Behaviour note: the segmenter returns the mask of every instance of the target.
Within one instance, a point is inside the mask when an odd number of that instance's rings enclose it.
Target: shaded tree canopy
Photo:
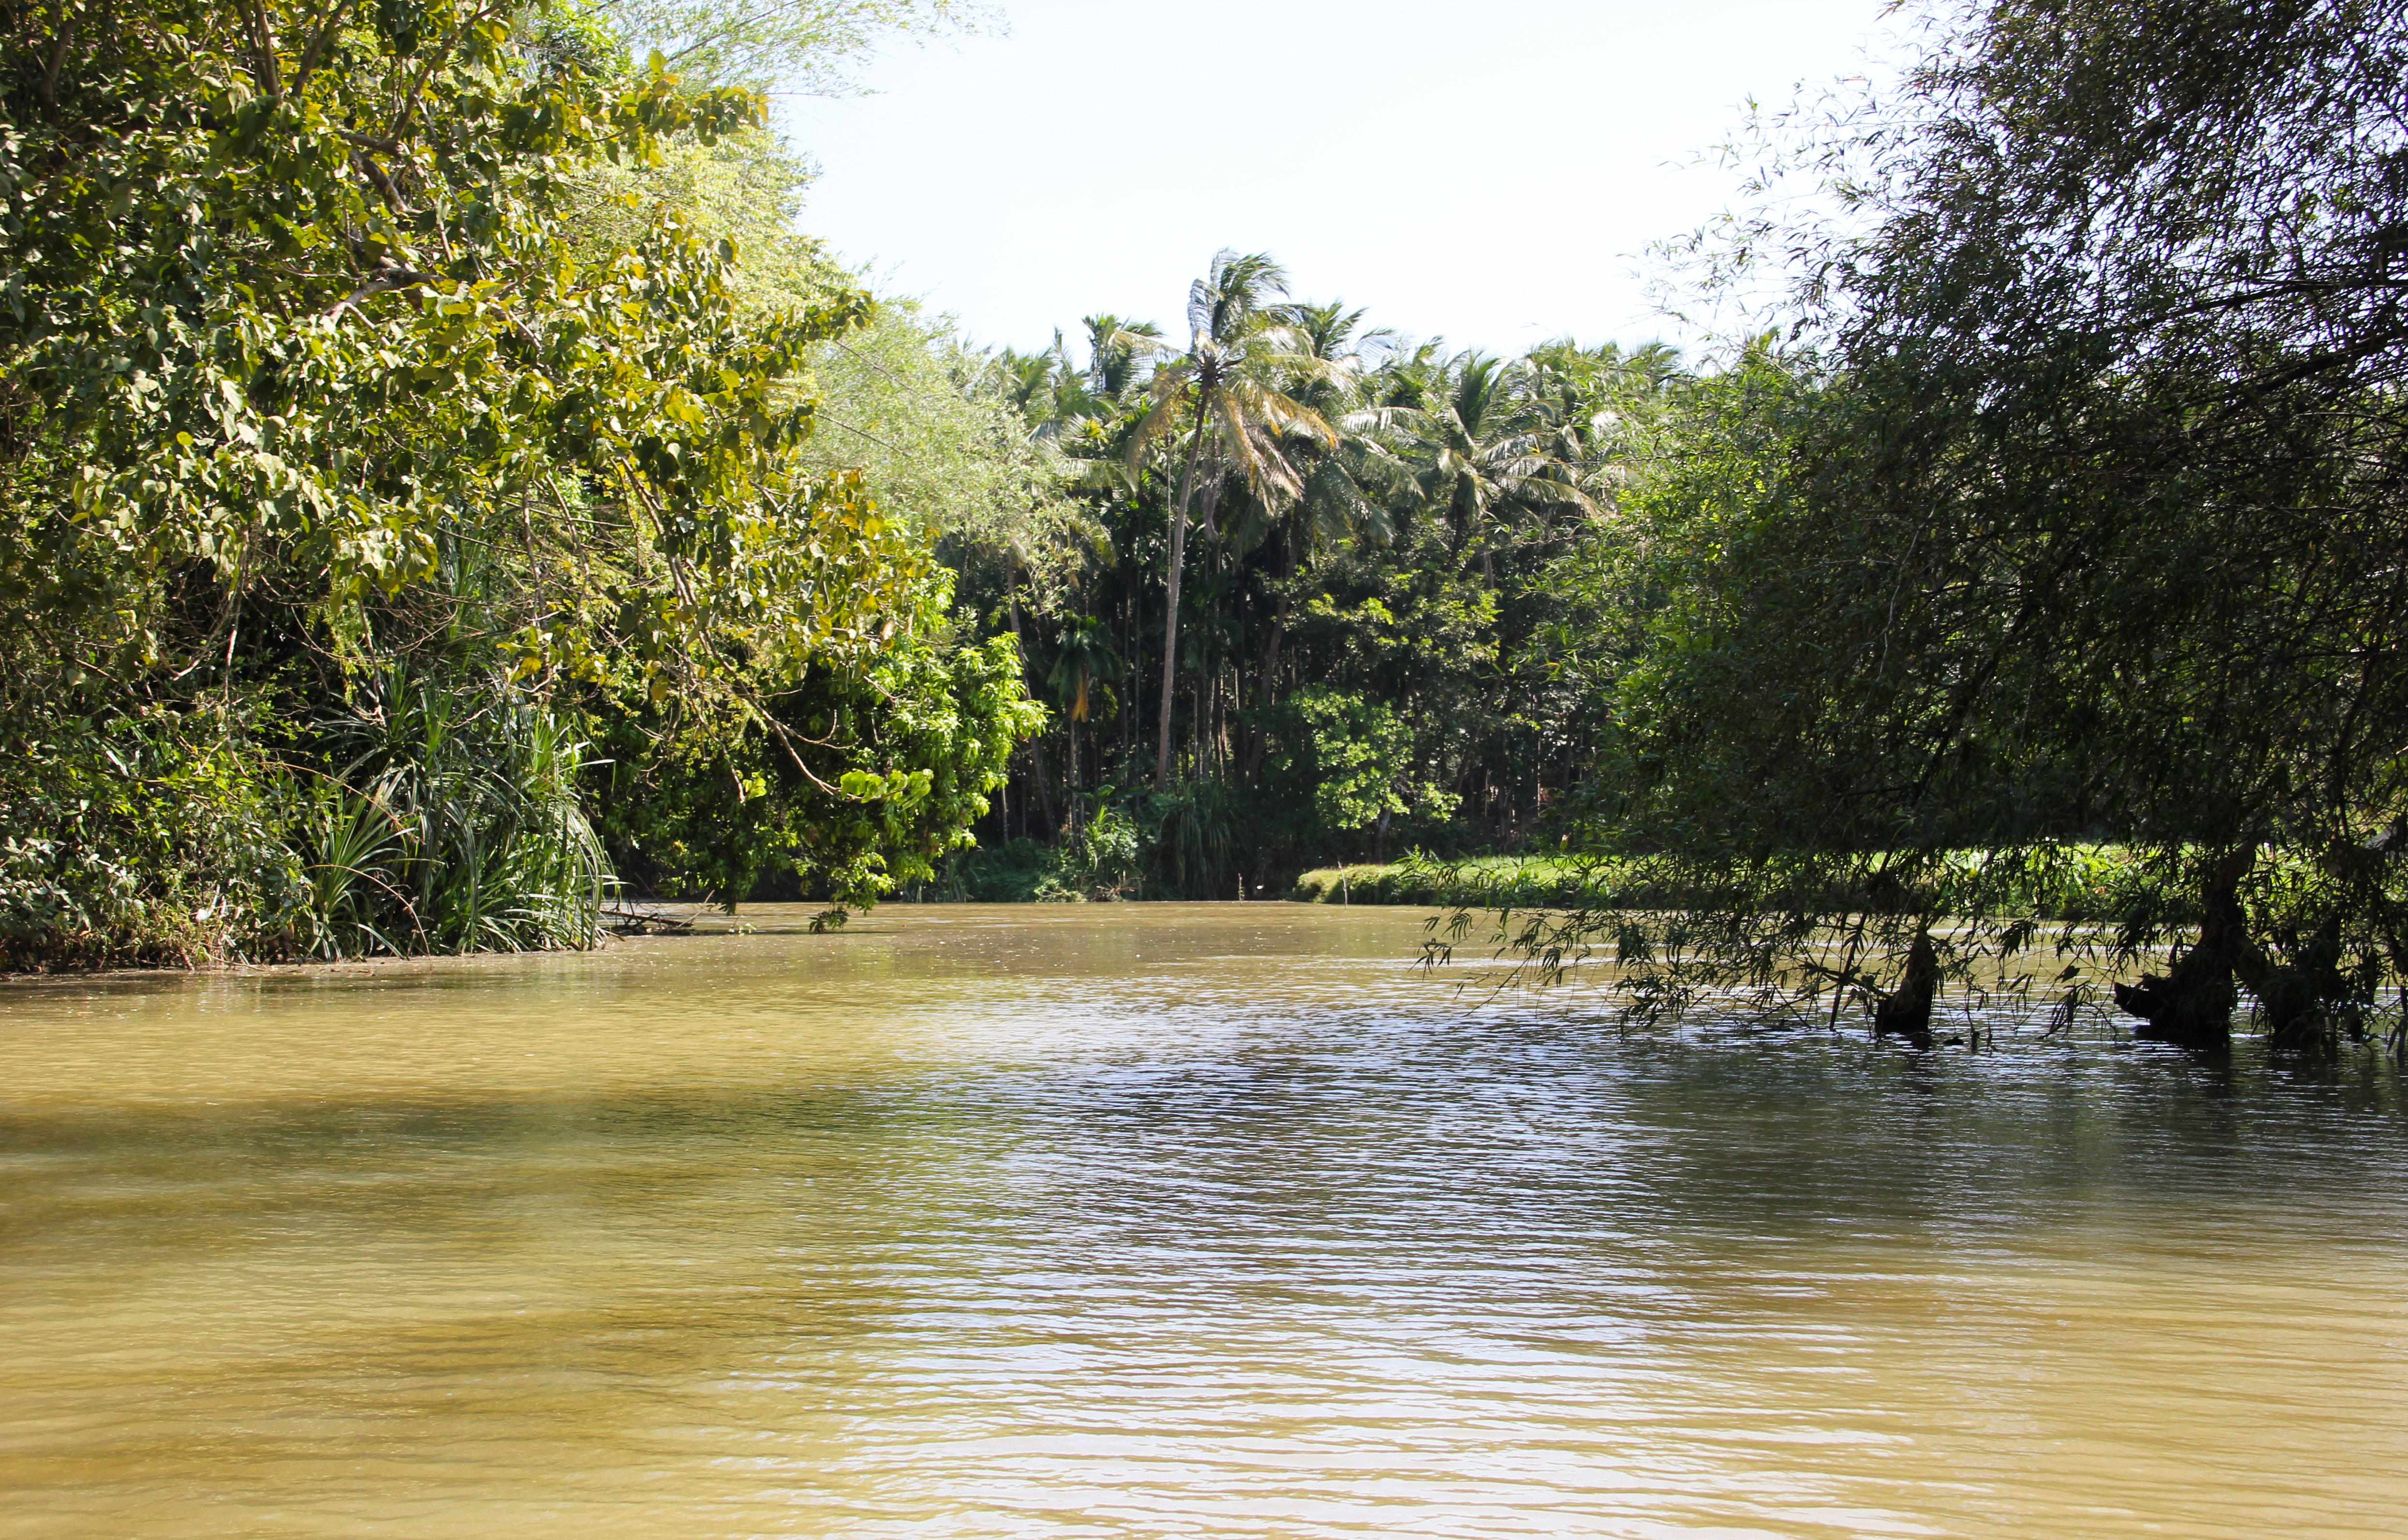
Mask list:
[[[1598,848],[1646,854],[1722,893],[1701,980],[1833,979],[1809,954],[1844,931],[1895,966],[1942,908],[1991,914],[2018,941],[2032,916],[1940,874],[1967,847],[1995,852],[2000,869],[2103,839],[2141,851],[2166,879],[2123,914],[2114,948],[2128,957],[2209,926],[2197,960],[2128,1000],[2168,1036],[2221,1040],[2236,969],[2285,1035],[2323,1033],[2403,957],[2394,856],[2408,770],[2408,522],[2401,289],[2408,277],[2408,151],[2396,112],[2408,83],[2408,29],[2396,4],[2004,0],[1937,12],[1938,39],[1894,100],[1849,122],[1829,164],[1845,166],[1856,234],[1802,237],[1794,342],[1765,340],[1698,397],[1692,433],[1654,489],[1662,603],[1647,663],[1629,682],[1616,756],[1593,781]],[[1886,993],[1848,963],[1838,982]],[[1625,934],[1625,949],[1661,961],[1646,938]]]

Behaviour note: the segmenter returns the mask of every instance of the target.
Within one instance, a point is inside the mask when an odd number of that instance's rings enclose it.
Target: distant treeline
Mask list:
[[[1307,864],[1413,845],[1466,852],[1519,846],[1588,772],[1627,638],[1620,594],[1598,580],[1632,478],[1684,378],[1670,351],[1554,343],[1512,360],[1401,339],[1340,304],[1292,300],[1271,258],[1224,252],[1193,287],[1182,348],[1151,324],[1088,316],[1080,347],[997,356],[994,367],[1032,439],[1049,449],[1064,477],[1059,507],[991,540],[945,540],[968,625],[1015,640],[1053,722],[1015,757],[1008,788],[979,829],[982,850],[955,857],[933,890],[991,897],[1035,886],[1111,896],[1230,897],[1240,876],[1280,886]],[[1048,848],[996,854],[1023,839]]]

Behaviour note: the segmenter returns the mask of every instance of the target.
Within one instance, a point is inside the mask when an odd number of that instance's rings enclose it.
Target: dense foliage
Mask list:
[[[647,197],[646,178],[759,132],[760,98],[635,67],[594,14],[467,4],[71,4],[0,7],[9,59],[0,80],[0,965],[117,957],[584,943],[611,867],[637,854],[666,887],[710,885],[781,863],[831,897],[866,901],[960,840],[1010,737],[1034,720],[985,653],[955,654],[925,529],[882,513],[861,475],[814,459],[808,373],[820,350],[864,325],[869,300],[816,270],[801,297],[764,291],[702,200]],[[727,828],[698,836],[693,811],[721,785],[782,842],[735,859]]]
[[[1391,887],[1521,910],[1500,939],[1546,971],[1605,950],[1641,1015],[1736,998],[1832,1023],[1849,1002],[1920,1043],[1946,990],[2056,984],[2068,1020],[2103,986],[2153,1035],[2214,1046],[2245,998],[2277,1042],[2317,1046],[2362,1033],[2407,967],[2408,325],[2399,303],[2408,254],[2408,5],[2400,0],[1939,0],[1899,89],[1813,127],[1786,163],[1824,174],[1830,223],[1738,222],[1705,281],[1790,272],[1777,324],[1692,372],[1666,350],[1549,344],[1510,360],[1368,327],[1360,311],[1295,297],[1270,257],[1223,252],[1193,286],[1181,335],[1107,314],[1039,353],[976,352],[911,304],[877,304],[797,226],[808,166],[763,125],[758,90],[778,79],[837,86],[874,36],[978,24],[952,0],[245,1],[0,2],[0,964],[587,944],[614,885],[695,897],[1223,897],[1279,890],[1306,867],[1413,852]]]
[[[2407,338],[2398,300],[2408,253],[2408,146],[2396,117],[2408,79],[2403,7],[2345,0],[2001,0],[1939,12],[1937,41],[1896,100],[1840,126],[1822,147],[1855,215],[1842,233],[1804,232],[1792,341],[1766,340],[1688,396],[1616,582],[1647,600],[1647,647],[1619,689],[1618,731],[1584,791],[1584,848],[1639,862],[1579,913],[1530,922],[1516,939],[1548,965],[1602,942],[1626,960],[1649,1009],[1730,989],[1866,999],[1882,1024],[1921,1038],[1942,978],[1985,976],[2043,933],[2074,957],[2060,979],[2077,1003],[2091,973],[2167,955],[2173,966],[2114,993],[2145,1030],[2186,1043],[2221,1043],[2243,985],[2275,1040],[2306,1045],[2361,1031],[2384,977],[2408,972],[2399,844],[2408,806]],[[2099,841],[2115,842],[2150,871],[2104,927],[2053,930],[2018,894]],[[1651,915],[1631,907],[1640,889],[1678,900]]]
[[[1228,897],[1246,885],[1276,892],[1303,867],[1414,844],[1455,852],[1526,843],[1589,762],[1623,638],[1613,597],[1578,579],[1609,540],[1635,445],[1680,377],[1669,352],[1554,344],[1510,361],[1366,328],[1360,310],[1287,298],[1283,274],[1268,257],[1224,252],[1194,287],[1185,349],[1173,349],[1157,327],[1100,314],[1085,321],[1084,347],[996,358],[991,387],[1013,401],[1033,438],[1061,458],[1077,516],[1004,523],[946,542],[974,623],[1020,640],[1033,681],[1057,703],[1054,727],[1019,757],[1007,797],[980,831],[989,847],[1024,838],[1054,842],[1060,858],[986,855],[954,863],[948,890],[980,896],[1089,892]],[[1096,866],[1086,849],[1099,821],[1138,856]]]

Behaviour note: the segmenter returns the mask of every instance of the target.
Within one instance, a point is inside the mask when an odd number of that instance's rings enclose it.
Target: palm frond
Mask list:
[[[1149,393],[1153,403],[1131,433],[1125,458],[1132,474],[1140,468],[1145,452],[1155,439],[1175,429],[1187,403],[1186,397],[1191,380],[1176,363],[1157,371]]]

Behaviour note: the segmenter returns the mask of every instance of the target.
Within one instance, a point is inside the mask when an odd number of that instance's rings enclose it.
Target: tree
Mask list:
[[[1073,831],[1079,818],[1077,800],[1082,772],[1078,727],[1089,719],[1091,685],[1118,679],[1123,668],[1101,620],[1093,616],[1081,616],[1066,625],[1055,639],[1055,657],[1047,682],[1067,705],[1066,716],[1070,732],[1068,793],[1071,800]]]
[[[1230,545],[1240,553],[1275,539],[1281,562],[1271,612],[1264,628],[1254,697],[1258,721],[1244,753],[1244,776],[1251,784],[1259,770],[1268,741],[1259,722],[1269,703],[1290,624],[1291,592],[1301,566],[1345,542],[1361,540],[1383,545],[1395,537],[1397,521],[1376,495],[1396,493],[1410,485],[1410,470],[1397,453],[1398,413],[1364,403],[1366,364],[1384,356],[1394,340],[1386,332],[1363,333],[1364,310],[1333,302],[1286,304],[1272,312],[1295,338],[1294,352],[1302,365],[1283,382],[1287,394],[1335,429],[1334,442],[1309,432],[1290,433],[1283,448],[1298,471],[1297,493],[1283,505],[1251,498],[1230,531]]]
[[[1225,251],[1215,255],[1208,275],[1192,284],[1188,306],[1189,351],[1160,365],[1151,379],[1152,409],[1139,425],[1128,452],[1132,464],[1146,446],[1192,411],[1188,451],[1172,508],[1155,784],[1168,785],[1180,602],[1190,509],[1199,460],[1210,439],[1216,454],[1208,481],[1206,522],[1209,527],[1223,460],[1234,463],[1244,481],[1266,503],[1281,505],[1297,495],[1300,479],[1282,446],[1283,436],[1298,431],[1334,446],[1337,436],[1325,420],[1281,390],[1282,371],[1316,372],[1316,366],[1295,352],[1292,338],[1266,309],[1268,296],[1285,293],[1285,274],[1268,257]]]
[[[934,36],[975,30],[991,20],[983,7],[955,0],[587,0],[593,10],[628,42],[661,54],[666,67],[699,84],[743,86],[765,91],[781,82],[821,94],[837,94],[856,90],[850,70],[867,59],[883,36]]]
[[[1415,436],[1415,479],[1422,504],[1446,521],[1456,551],[1477,551],[1484,575],[1492,574],[1491,528],[1505,511],[1567,508],[1594,516],[1598,505],[1581,483],[1581,465],[1561,453],[1566,447],[1543,410],[1535,410],[1529,387],[1535,371],[1528,364],[1512,365],[1476,351],[1466,351],[1441,365],[1408,421]]]
[[[405,675],[472,703],[423,720],[483,722],[484,764],[466,765],[448,728],[423,745],[427,773],[541,778],[541,797],[488,799],[498,830],[576,795],[591,718],[658,712],[712,723],[722,759],[776,724],[778,693],[814,674],[860,680],[932,625],[927,541],[877,509],[862,478],[807,455],[816,409],[797,381],[818,350],[864,322],[868,297],[839,281],[781,297],[743,281],[737,242],[669,199],[598,217],[607,166],[661,175],[759,130],[761,101],[745,90],[693,91],[659,69],[630,73],[614,40],[566,10],[459,5],[160,4],[0,7],[9,42],[0,138],[0,757],[29,770],[0,784],[5,923],[29,948],[99,912],[69,891],[94,871],[122,899],[99,931],[181,904],[178,884],[201,884],[220,934],[273,951],[305,920],[294,875],[336,870],[308,849],[324,797],[381,798],[390,777],[347,750],[370,680]],[[109,742],[139,738],[157,748],[150,778],[211,808],[230,763],[255,783],[243,850],[110,865],[111,841],[155,849],[132,801],[123,826],[71,822],[93,783],[132,774]],[[484,945],[492,928],[416,914],[411,935]],[[569,837],[519,870],[587,868]]]
[[[1390,820],[1419,803],[1444,811],[1452,806],[1451,795],[1415,776],[1414,733],[1394,710],[1358,695],[1316,687],[1297,692],[1290,703],[1310,735],[1314,761],[1316,809],[1326,826],[1338,830],[1376,829],[1372,860],[1382,861]]]
[[[930,639],[931,625],[856,668],[825,662],[796,676],[750,682],[713,698],[682,699],[674,711],[618,713],[602,746],[614,761],[601,800],[603,832],[628,877],[652,890],[716,896],[730,908],[766,883],[772,892],[867,908],[900,885],[929,879],[936,860],[972,842],[970,827],[986,810],[1015,744],[1039,727],[1043,710],[1025,697],[1020,659],[1008,636],[975,646],[945,646]],[[950,597],[950,584],[939,583],[924,597],[933,619]]]
[[[2051,914],[2032,895],[2089,840],[2119,842],[2144,873],[2114,907],[2117,957],[2171,950],[2172,968],[2120,997],[2154,1034],[2208,1046],[2226,1040],[2235,979],[2251,986],[2277,1042],[2325,1042],[2358,1018],[2382,971],[2406,971],[2396,830],[2408,812],[2408,321],[2398,307],[2408,193],[2390,108],[2408,86],[2408,26],[2398,4],[2000,2],[1950,8],[1942,40],[1845,155],[1859,235],[1801,237],[1803,347],[1761,346],[1699,399],[1699,446],[1656,490],[1667,603],[1623,712],[1632,730],[1598,783],[1599,848],[1641,854],[1694,897],[1682,922],[1731,980],[1787,976],[1886,996],[1870,967],[1911,967],[1941,912],[1983,918],[1973,938],[2013,952]],[[1655,957],[1624,919],[1584,921]]]
[[[746,626],[752,648],[797,654],[867,639],[901,603],[916,564],[850,484],[812,475],[796,462],[812,410],[781,391],[814,342],[854,323],[867,300],[847,292],[821,309],[739,318],[728,294],[733,250],[698,244],[672,213],[612,260],[565,270],[557,260],[566,175],[603,156],[648,158],[667,133],[716,134],[752,122],[756,99],[736,91],[688,97],[659,75],[624,86],[582,72],[528,74],[506,30],[475,10],[418,9],[406,35],[343,26],[341,9],[234,13],[170,5],[87,28],[71,13],[30,9],[13,20],[24,38],[7,141],[11,304],[0,317],[0,366],[22,408],[7,483],[16,559],[54,570],[104,566],[138,595],[126,642],[155,655],[174,584],[208,571],[226,594],[213,642],[234,645],[247,590],[271,579],[322,615],[341,646],[363,645],[375,606],[429,577],[447,530],[513,543],[532,513],[600,512],[641,552],[624,573],[638,621],[602,638],[585,618],[538,603],[526,617],[526,656],[567,665],[595,646],[622,646],[657,679],[691,669],[691,647],[710,624]]]

